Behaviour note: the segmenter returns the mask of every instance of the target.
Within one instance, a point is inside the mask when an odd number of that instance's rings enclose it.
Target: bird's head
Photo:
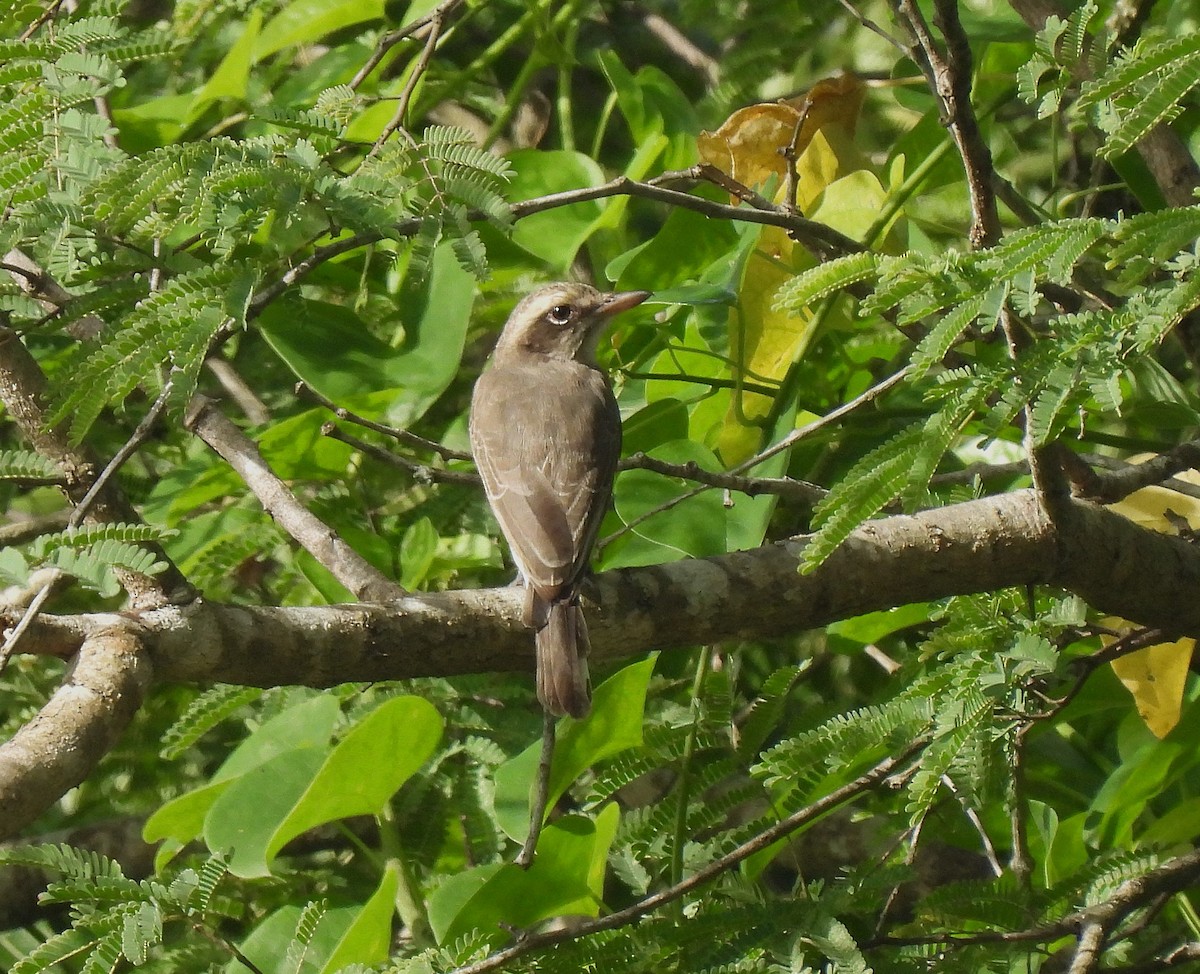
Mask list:
[[[501,356],[514,352],[541,354],[554,358],[594,364],[597,341],[608,321],[617,313],[640,304],[650,296],[650,292],[638,291],[605,293],[583,283],[568,282],[548,285],[534,291],[519,302],[508,319],[496,348],[496,355]]]

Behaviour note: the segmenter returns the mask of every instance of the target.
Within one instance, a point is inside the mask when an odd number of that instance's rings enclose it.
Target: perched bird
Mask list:
[[[609,500],[621,443],[621,421],[611,385],[594,358],[600,334],[611,317],[644,301],[650,292],[604,293],[581,283],[557,283],[538,289],[519,302],[509,317],[493,353],[492,363],[475,384],[470,413],[470,436],[473,453],[493,510],[525,585],[524,623],[535,630],[538,696],[548,713],[584,717],[591,707],[586,657],[589,643],[579,599],[580,584],[587,571],[589,555]]]

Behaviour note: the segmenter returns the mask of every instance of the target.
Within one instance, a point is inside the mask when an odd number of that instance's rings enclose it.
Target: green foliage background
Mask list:
[[[119,607],[118,570],[162,571],[146,542],[157,542],[208,601],[312,606],[352,596],[272,521],[236,475],[181,424],[194,391],[224,399],[279,477],[374,566],[414,591],[504,584],[510,576],[480,491],[437,477],[461,469],[469,389],[514,298],[534,284],[569,275],[657,294],[605,347],[625,417],[626,453],[720,469],[723,428],[750,382],[772,402],[754,432],[761,449],[907,366],[894,392],[754,468],[830,488],[814,509],[788,499],[700,494],[641,520],[693,485],[638,468],[621,473],[597,562],[600,569],[720,554],[813,529],[809,568],[876,513],[937,507],[1028,482],[1009,462],[1054,443],[1090,458],[1171,449],[1200,427],[1196,337],[1198,208],[1170,208],[1131,146],[1168,120],[1197,154],[1200,24],[1189,4],[1151,4],[1137,43],[1113,50],[1101,27],[1112,10],[1088,6],[1037,34],[999,0],[961,11],[975,63],[973,96],[1002,184],[1002,241],[970,251],[968,186],[934,99],[912,62],[836,4],[473,0],[439,7],[437,49],[404,40],[359,80],[382,37],[435,10],[432,4],[312,0],[81,1],[74,10],[17,2],[0,13],[0,253],[25,252],[72,298],[50,310],[13,276],[0,284],[3,315],[49,376],[49,420],[109,457],[161,396],[167,412],[119,477],[144,523],[45,532],[0,554],[6,584],[53,566],[77,579],[54,612]],[[1181,723],[1163,742],[1152,737],[1109,670],[1081,664],[1100,644],[1086,605],[1059,591],[1034,589],[901,607],[788,639],[664,654],[598,672],[594,717],[561,729],[553,792],[562,801],[528,873],[509,864],[524,833],[540,720],[528,679],[490,675],[333,690],[161,687],[95,775],[47,813],[30,835],[137,815],[160,848],[156,876],[128,878],[113,861],[56,844],[16,848],[0,859],[56,872],[38,919],[0,935],[7,971],[442,971],[482,959],[549,917],[609,915],[699,873],[708,880],[641,918],[512,958],[509,970],[1060,970],[1074,945],[1072,917],[1170,856],[1191,849],[1200,831],[1200,710],[1189,678]],[[759,227],[616,192],[545,210],[526,202],[623,178],[641,182],[696,163],[695,137],[746,103],[792,95],[847,68],[870,80],[856,139],[907,239],[860,227],[862,248],[797,272],[775,298],[779,308],[816,319],[814,338],[778,378],[747,374],[729,312],[739,310]],[[1200,936],[1191,895],[1173,890],[1108,945],[1106,965],[1152,964]],[[8,423],[0,428],[0,499],[11,520],[62,512],[55,471]],[[905,755],[890,786],[866,788],[855,805],[708,876],[721,857],[888,759]],[[428,469],[411,473],[321,431],[331,412],[293,390],[297,380],[338,405],[439,444],[434,454],[358,428],[353,435]],[[30,718],[62,673],[37,657],[17,657],[4,674],[5,730]],[[1028,347],[1014,360],[997,332],[1005,307],[1029,322]],[[645,24],[662,16],[708,57],[692,65]],[[211,355],[229,362],[252,392],[261,417],[203,365]],[[885,3],[858,9],[900,38]],[[977,461],[996,465],[996,477],[954,477]],[[375,144],[401,104],[407,109],[392,137]],[[701,184],[695,198],[724,203],[726,194]]]

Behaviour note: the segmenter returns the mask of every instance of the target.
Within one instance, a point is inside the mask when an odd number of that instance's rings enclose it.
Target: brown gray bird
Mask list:
[[[589,645],[585,621],[579,605],[579,586],[587,571],[589,555],[609,500],[621,443],[620,413],[608,379],[594,357],[600,333],[613,315],[645,301],[650,292],[604,293],[581,283],[559,283],[540,288],[520,301],[509,317],[493,354],[493,364],[476,382],[470,413],[470,436],[473,452],[489,501],[523,579],[526,593],[524,623],[535,630],[538,696],[549,713],[584,717],[591,707],[586,657]]]

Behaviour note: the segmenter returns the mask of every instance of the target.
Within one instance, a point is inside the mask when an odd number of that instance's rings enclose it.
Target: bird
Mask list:
[[[535,631],[538,696],[547,714],[583,718],[590,712],[591,694],[587,668],[588,634],[580,603],[580,587],[588,572],[590,553],[610,498],[621,447],[621,418],[609,378],[596,361],[597,343],[611,317],[650,298],[648,291],[603,292],[584,283],[568,282],[540,286],[517,303],[503,328],[487,367],[474,385],[468,428],[473,455],[491,508],[507,542],[525,589],[523,624]]]

